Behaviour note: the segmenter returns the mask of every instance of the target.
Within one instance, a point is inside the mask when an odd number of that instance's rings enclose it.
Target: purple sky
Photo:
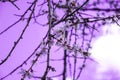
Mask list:
[[[92,61],[88,59],[87,63],[86,63],[86,68],[83,71],[82,75],[81,75],[81,80],[100,80],[95,78],[95,76],[102,76],[103,77],[102,80],[120,80],[120,78],[117,79],[112,79],[112,77],[116,77],[120,72],[119,65],[114,64],[117,60],[118,59],[118,63],[120,61],[119,57],[117,57],[119,54],[116,54],[114,57],[115,57],[114,59],[113,58],[111,59],[111,58],[114,55],[114,50],[115,50],[116,52],[115,53],[119,53],[120,51],[118,47],[120,47],[118,44],[120,44],[119,41],[120,40],[120,36],[118,35],[119,33],[114,33],[115,32],[112,28],[111,32],[113,32],[113,35],[111,35],[111,33],[108,33],[108,35],[106,36],[106,33],[105,34],[102,34],[102,32],[97,35],[100,35],[99,38],[97,37],[98,42],[96,41],[93,45],[96,45],[96,46],[94,46],[95,47],[97,46],[97,48],[93,49],[93,53],[98,53],[99,52],[99,50],[102,50],[101,53],[98,54],[104,53],[104,49],[101,49],[104,46],[106,47],[106,50],[112,49],[110,48],[107,45],[110,44],[109,46],[112,46],[112,48],[113,50],[108,51],[110,53],[111,52],[111,56],[110,57],[108,57],[109,54],[106,54],[104,60],[102,59],[103,61],[100,63],[100,66],[99,63],[95,62],[95,61]],[[0,66],[0,79],[2,77],[9,73],[10,71],[12,71],[14,68],[16,68],[16,66],[19,66],[34,50],[36,46],[41,42],[41,40],[45,35],[47,31],[47,27],[42,27],[37,24],[35,24],[33,21],[31,22],[30,26],[28,28],[26,31],[23,37],[23,39],[19,43],[13,52],[10,58],[8,59],[8,61],[4,64]],[[16,4],[22,9],[19,11],[14,6],[9,3],[5,3],[4,5],[3,3],[0,3],[0,32],[3,31],[5,28],[7,28],[9,25],[13,24],[14,22],[15,21],[19,19],[19,17],[18,16],[14,16],[14,14],[20,14],[23,13],[26,8],[28,7],[28,5],[26,5],[26,3],[24,2],[24,0],[17,2]],[[14,41],[16,41],[18,38],[24,27],[24,25],[25,25],[26,21],[22,21],[17,24],[10,29],[6,32],[4,34],[0,35],[0,60],[2,60],[6,56],[14,44]],[[54,66],[56,68],[57,71],[55,73],[50,73],[49,75],[55,75],[59,73],[62,72],[62,68],[61,67],[64,67],[62,66],[62,62],[61,61],[55,62],[53,61],[53,62],[51,62],[52,66]],[[59,51],[56,52],[56,49],[58,49],[58,47],[53,47],[52,52],[52,58],[59,59],[62,58],[63,54],[60,53],[64,53],[62,51],[64,51],[61,49]],[[34,69],[36,73],[35,74],[38,75],[38,76],[41,75],[45,68],[45,63],[42,63],[40,66],[38,62],[35,66]],[[11,75],[5,79],[3,80],[20,80],[21,77],[21,75],[19,75],[19,73],[21,69],[20,69],[17,71],[14,74]],[[45,16],[43,16],[40,19],[38,19],[41,23],[45,23],[47,19]],[[33,56],[31,60],[29,60],[28,65],[22,67],[24,69],[27,69],[29,67],[30,64],[32,59],[34,59],[35,56]],[[44,55],[39,59],[39,62],[42,62],[45,61],[46,58]],[[110,58],[112,63],[108,65],[105,65]],[[104,41],[110,39],[110,42],[106,43],[107,41]],[[99,59],[99,57],[94,56],[94,58],[98,58],[96,59],[97,62],[97,59]],[[59,11],[60,14],[62,15],[63,12],[62,11]],[[103,55],[102,54],[100,59],[103,58]],[[81,65],[81,61],[77,65]],[[30,79],[30,80],[38,80],[38,79]],[[117,30],[118,32],[119,28],[116,29],[115,27],[115,30]],[[98,70],[98,67],[99,69],[103,69],[101,71]],[[116,51],[116,48],[114,49],[114,47],[117,47],[117,51]],[[117,34],[117,37],[114,38],[114,36],[116,36],[116,34]],[[116,41],[116,43],[114,44],[114,41]],[[108,77],[108,75],[111,77],[107,78]],[[117,25],[113,25],[113,26],[117,26]],[[108,39],[108,35],[110,36]],[[29,1],[29,0],[26,0],[26,1]],[[105,36],[105,37],[102,37],[102,36]],[[104,60],[107,60],[104,62]],[[111,67],[111,65],[114,65]],[[114,68],[117,68],[114,70]],[[29,79],[26,79],[26,80],[29,80]],[[104,31],[105,29],[103,29]],[[116,40],[117,38],[118,40]],[[110,43],[112,43],[111,45]],[[113,51],[112,53],[111,51]],[[108,69],[106,69],[107,67]],[[119,72],[117,72],[119,70]],[[102,41],[101,41],[102,38]],[[72,58],[71,61],[72,61]],[[105,70],[104,67],[105,67]],[[116,76],[113,76],[116,75]],[[97,50],[97,52],[96,51]],[[70,74],[69,75],[70,76]]]

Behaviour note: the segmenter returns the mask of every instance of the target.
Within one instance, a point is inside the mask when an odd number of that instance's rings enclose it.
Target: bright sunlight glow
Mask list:
[[[115,69],[120,72],[120,27],[116,24],[110,24],[112,25],[108,25],[103,28],[103,35],[94,42],[92,52],[92,57],[97,61],[100,66],[98,69],[98,72],[103,72],[107,71],[107,70],[112,68]]]

